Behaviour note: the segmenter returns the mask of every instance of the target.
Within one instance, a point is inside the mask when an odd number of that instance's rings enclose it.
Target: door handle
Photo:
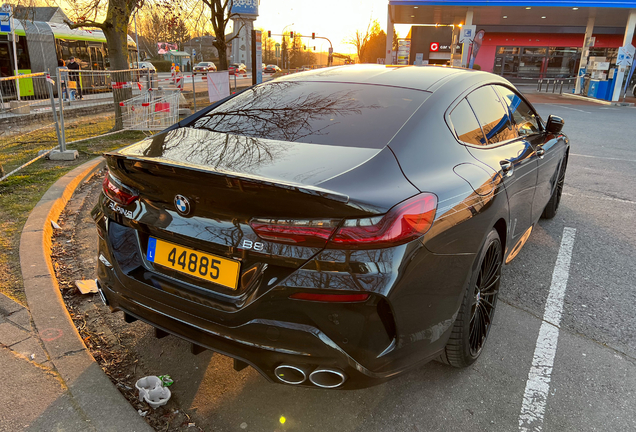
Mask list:
[[[514,167],[513,163],[507,160],[503,160],[499,162],[503,173],[507,176],[508,176],[512,175]]]
[[[541,148],[538,148],[536,152],[537,156],[542,159],[545,155],[545,149]]]

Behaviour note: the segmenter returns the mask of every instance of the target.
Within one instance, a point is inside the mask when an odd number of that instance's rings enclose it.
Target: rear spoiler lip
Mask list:
[[[239,180],[245,180],[265,185],[277,187],[283,189],[293,190],[310,195],[317,196],[341,203],[353,205],[357,207],[364,208],[368,211],[375,211],[376,209],[371,210],[362,205],[350,203],[350,196],[326,189],[314,186],[262,177],[248,174],[208,168],[198,165],[186,163],[179,163],[161,158],[151,157],[144,157],[123,155],[117,152],[109,152],[102,155],[108,160],[110,158],[121,160],[125,160],[160,166],[165,166],[177,168],[186,168],[191,170],[213,175],[218,175]]]

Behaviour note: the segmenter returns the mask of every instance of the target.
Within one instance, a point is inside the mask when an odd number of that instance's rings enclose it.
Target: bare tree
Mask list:
[[[219,58],[219,63],[220,70],[227,70],[228,66],[227,51],[228,43],[238,37],[240,30],[244,27],[244,23],[237,29],[235,29],[235,35],[226,40],[225,32],[228,24],[231,19],[238,18],[238,14],[231,13],[234,0],[203,0],[203,3],[209,8],[211,16],[210,16],[215,36],[214,45],[218,52]]]
[[[127,37],[130,18],[137,9],[143,6],[144,0],[108,0],[106,5],[104,0],[67,0],[71,14],[71,18],[75,18],[75,22],[68,22],[70,28],[91,27],[101,29],[106,37],[111,67],[115,70],[124,70],[129,68],[128,59],[128,46]],[[102,21],[98,20],[103,16]]]
[[[370,32],[373,22],[374,21],[370,20],[365,31],[358,30],[348,39],[343,42],[352,45],[356,48],[356,52],[359,60],[363,57],[366,46],[370,36]]]
[[[143,6],[144,0],[106,0],[91,0],[66,0],[69,6],[70,15],[74,22],[66,22],[71,29],[83,27],[97,28],[102,30],[106,38],[111,69],[115,71],[129,70],[128,51],[128,28],[131,17],[135,11]],[[113,89],[115,112],[115,123],[114,130],[119,130],[123,128],[122,111],[119,102],[132,97],[132,88]],[[114,76],[114,81],[132,81],[124,73],[120,72],[121,77]]]

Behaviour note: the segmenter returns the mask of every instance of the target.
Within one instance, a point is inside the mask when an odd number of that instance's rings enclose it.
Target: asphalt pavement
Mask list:
[[[490,337],[480,359],[468,369],[458,370],[434,362],[419,367],[394,380],[372,388],[353,391],[332,391],[270,384],[249,367],[241,372],[233,372],[231,359],[207,352],[194,357],[188,344],[172,336],[156,340],[150,327],[138,321],[130,326],[142,335],[135,345],[144,368],[173,376],[173,401],[191,413],[195,425],[206,431],[326,431],[394,431],[473,430],[616,431],[636,430],[636,313],[636,258],[636,108],[606,106],[538,96],[532,99],[543,118],[553,113],[566,119],[564,129],[572,144],[560,212],[551,221],[541,220],[517,258],[504,268],[500,299]]]
[[[195,411],[196,424],[206,430],[337,430],[341,431],[468,430],[624,431],[636,429],[636,317],[634,313],[636,269],[636,139],[636,109],[575,102],[556,97],[555,102],[535,104],[543,118],[553,113],[564,118],[572,149],[559,213],[552,221],[541,220],[518,257],[504,269],[502,293],[490,339],[479,361],[463,371],[435,363],[426,364],[395,380],[376,387],[355,391],[326,391],[269,384],[252,370],[233,372],[230,359],[205,353],[201,358],[190,355],[188,345],[172,337],[154,341],[150,331],[140,347],[148,367],[170,372],[179,384],[174,390],[183,405]],[[554,301],[549,300],[551,291],[563,289],[558,324],[552,318]],[[572,240],[567,267],[562,264],[562,238],[568,232]],[[552,332],[552,339],[538,338],[543,326]],[[535,96],[537,102],[553,99]]]

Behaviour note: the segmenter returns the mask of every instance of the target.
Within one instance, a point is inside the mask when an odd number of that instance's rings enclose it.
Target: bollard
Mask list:
[[[174,84],[175,82],[176,71],[175,70],[175,65],[176,64],[172,63],[171,70],[171,83]]]

